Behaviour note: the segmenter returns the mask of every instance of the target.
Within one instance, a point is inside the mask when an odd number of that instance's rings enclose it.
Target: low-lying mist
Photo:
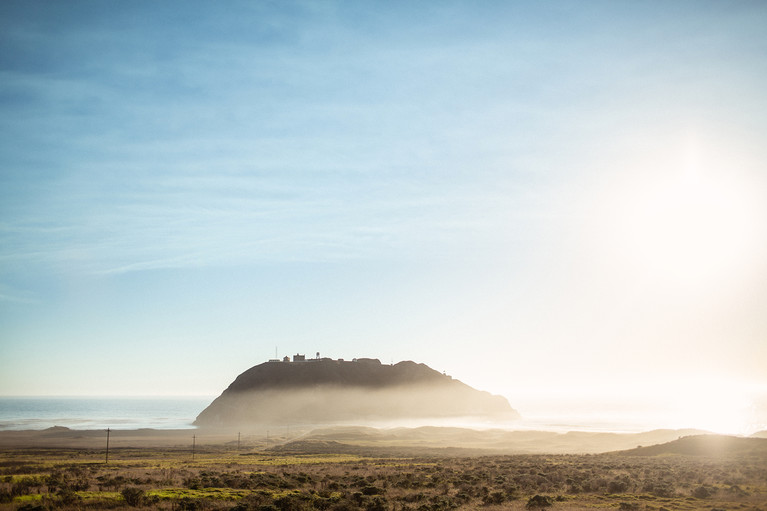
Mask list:
[[[199,415],[195,424],[210,427],[238,427],[259,425],[312,424],[400,424],[421,425],[438,422],[454,421],[459,424],[514,420],[519,417],[504,398],[475,390],[465,386],[455,386],[449,390],[436,385],[394,385],[382,388],[344,387],[326,385],[238,392],[226,391]]]

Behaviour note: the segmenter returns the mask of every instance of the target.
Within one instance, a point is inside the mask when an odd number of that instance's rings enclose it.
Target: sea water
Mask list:
[[[113,429],[132,430],[145,428],[158,429],[194,429],[193,422],[198,414],[212,402],[214,396],[195,397],[0,397],[0,430],[41,430],[56,426],[80,430]],[[601,431],[634,432],[650,429],[639,426],[596,421],[592,417],[584,421],[563,421],[562,417],[533,416],[506,423],[480,423],[455,419],[432,419],[392,421],[385,424],[369,424],[376,427],[414,427],[426,425],[462,427],[484,429],[490,427],[494,428],[564,432],[569,431]]]
[[[57,426],[61,426],[73,429],[139,429],[143,428],[162,429],[186,429],[195,428],[192,424],[198,414],[211,403],[214,397],[208,396],[196,397],[0,397],[0,430],[39,430]]]
[[[76,429],[192,429],[195,417],[213,401],[214,396],[190,397],[0,397],[0,430],[39,430],[60,426]],[[695,428],[719,433],[747,435],[767,429],[767,395],[763,395],[757,406],[751,406],[748,414],[741,417],[732,412],[724,413],[715,408],[716,417],[723,417],[734,424],[701,420],[682,420],[665,410],[623,410],[621,414],[616,412],[617,406],[609,406],[586,413],[563,403],[520,401],[521,419],[502,424],[455,421],[435,421],[429,425],[437,425],[476,428],[498,428],[514,430],[534,430],[560,432],[579,431],[634,433],[656,429]],[[403,420],[389,424],[384,427],[413,427],[425,425],[421,422]]]

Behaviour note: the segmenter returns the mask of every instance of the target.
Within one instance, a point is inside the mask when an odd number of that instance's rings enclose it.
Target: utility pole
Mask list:
[[[238,452],[240,449],[240,437],[241,433],[239,431],[238,433],[237,450]]]
[[[105,464],[108,464],[109,458],[109,444],[110,432],[110,428],[109,428],[105,431],[107,431],[106,444],[106,455]]]
[[[195,458],[196,440],[196,435],[193,435],[193,445],[192,456],[192,460],[193,462]]]

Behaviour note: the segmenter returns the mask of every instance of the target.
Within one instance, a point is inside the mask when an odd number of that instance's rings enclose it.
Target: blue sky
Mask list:
[[[274,355],[319,352],[335,357],[374,356],[386,361],[418,360],[487,390],[523,399],[532,389],[642,387],[648,380],[686,387],[702,379],[767,386],[767,264],[766,158],[767,112],[767,6],[760,2],[425,2],[129,2],[5,2],[0,9],[0,394],[216,394],[243,370]]]

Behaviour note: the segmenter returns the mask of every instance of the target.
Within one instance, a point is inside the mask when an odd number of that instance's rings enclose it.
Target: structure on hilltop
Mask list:
[[[320,352],[316,352],[315,358],[308,358],[303,354],[295,354],[292,358],[288,356],[284,356],[281,360],[277,358],[270,359],[266,362],[273,363],[279,363],[302,362],[331,361],[342,362],[346,361],[342,358],[334,359],[327,357],[320,357]],[[378,359],[362,358],[353,358],[352,362],[365,361],[378,361]]]

